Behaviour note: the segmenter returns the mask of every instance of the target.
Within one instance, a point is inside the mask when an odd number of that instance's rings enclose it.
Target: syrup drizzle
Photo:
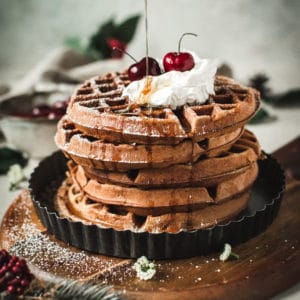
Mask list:
[[[152,77],[148,76],[146,78],[145,85],[141,93],[140,98],[140,104],[145,105],[149,104],[149,98],[151,94],[152,90],[151,85],[152,81]]]
[[[144,0],[145,18],[145,35],[146,41],[145,39],[146,45],[146,76],[150,75],[149,74],[149,46],[148,29],[148,5],[147,0]]]

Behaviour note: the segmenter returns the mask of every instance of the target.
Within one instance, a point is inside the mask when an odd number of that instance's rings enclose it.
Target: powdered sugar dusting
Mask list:
[[[52,237],[43,233],[29,233],[25,239],[16,242],[16,244],[9,250],[14,254],[26,258],[27,261],[44,270],[61,276],[69,276],[75,278],[80,277],[84,275],[88,276],[105,269],[114,264],[113,260],[101,261],[98,257],[89,255],[85,251],[75,250],[70,247],[63,246],[60,242],[55,241]]]
[[[16,201],[15,209],[10,211],[6,217],[5,223],[7,228],[5,234],[7,242],[5,245],[12,254],[23,257],[28,263],[33,265],[44,272],[48,272],[56,276],[77,279],[88,277],[100,277],[109,270],[111,270],[123,260],[115,258],[105,259],[101,256],[90,253],[71,247],[56,239],[46,231],[36,218],[28,191],[23,191]]]

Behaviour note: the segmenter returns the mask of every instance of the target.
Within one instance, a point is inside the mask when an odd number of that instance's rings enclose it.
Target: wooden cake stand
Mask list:
[[[42,280],[55,281],[67,278],[86,280],[92,279],[100,283],[112,285],[115,290],[122,291],[126,299],[264,299],[270,297],[290,287],[300,281],[300,220],[299,216],[300,208],[299,194],[300,190],[300,161],[298,157],[300,150],[300,137],[274,154],[286,171],[287,179],[287,187],[279,214],[272,225],[263,233],[247,242],[235,247],[233,251],[239,255],[239,260],[220,262],[218,252],[211,255],[179,260],[157,261],[157,273],[152,280],[144,281],[137,279],[132,267],[135,260],[114,258],[86,252],[67,245],[49,234],[40,222],[34,210],[28,191],[23,191],[11,205],[4,216],[1,227],[0,238],[1,246],[26,259],[34,275]]]

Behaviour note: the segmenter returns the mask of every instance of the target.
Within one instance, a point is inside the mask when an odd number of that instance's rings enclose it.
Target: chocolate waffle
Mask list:
[[[178,164],[165,168],[157,168],[133,169],[124,172],[106,171],[92,167],[82,165],[78,166],[78,171],[84,173],[84,175],[90,179],[94,179],[101,183],[116,184],[124,186],[133,186],[143,188],[180,187],[178,186],[211,186],[223,181],[228,180],[239,174],[243,173],[247,169],[261,157],[261,150],[258,142],[254,134],[246,130],[241,137],[229,150],[214,158],[203,158],[192,164]],[[69,167],[74,169],[74,166]]]
[[[149,167],[156,168],[168,167],[168,166],[181,163],[191,163],[196,161],[202,156],[211,157],[215,157],[228,150],[232,145],[243,133],[243,128],[236,129],[232,132],[216,137],[212,137],[197,143],[190,139],[187,139],[175,145],[163,145],[125,144],[111,143],[89,136],[77,129],[73,123],[69,121],[65,116],[59,123],[55,140],[58,146],[70,157],[80,165],[94,167],[97,169],[109,170],[126,171],[133,169],[140,169]]]
[[[216,185],[211,187],[195,187],[193,186],[181,188],[145,189],[141,189],[133,187],[123,187],[118,185],[102,184],[95,180],[86,178],[83,172],[78,172],[78,168],[72,169],[71,176],[74,184],[90,199],[98,203],[116,206],[124,210],[131,211],[138,215],[158,215],[163,213],[178,211],[189,211],[212,204],[219,204],[248,189],[252,185],[256,178],[258,173],[258,168],[255,162],[249,169],[242,173],[227,181],[223,181]]]
[[[56,209],[59,213],[61,217],[65,217],[75,221],[79,221],[88,224],[95,224],[102,227],[111,228],[118,230],[128,230],[141,232],[145,231],[155,233],[161,232],[176,233],[180,231],[203,229],[225,222],[233,217],[246,207],[249,196],[249,192],[245,191],[241,194],[237,195],[231,199],[220,204],[214,204],[206,206],[200,209],[189,212],[183,212],[167,213],[157,216],[153,215],[143,216],[137,215],[131,211],[125,211],[121,208],[103,204],[93,201],[86,196],[77,186],[73,184],[69,177],[59,189],[55,202]]]
[[[92,78],[79,87],[73,96],[68,109],[68,117],[80,131],[89,136],[110,142],[148,144],[176,144],[188,138],[198,141],[231,132],[236,128],[242,127],[255,113],[259,106],[259,95],[257,91],[251,88],[244,87],[236,83],[231,79],[221,76],[216,76],[215,83],[215,95],[211,95],[205,104],[199,105],[186,105],[180,109],[173,111],[169,108],[129,105],[129,100],[122,96],[123,88],[129,84],[128,75],[124,73],[113,73]]]

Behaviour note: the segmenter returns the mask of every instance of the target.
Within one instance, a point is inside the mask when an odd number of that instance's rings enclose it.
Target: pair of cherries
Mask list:
[[[174,70],[177,71],[182,71],[180,72],[191,70],[195,64],[193,56],[187,52],[181,52],[180,49],[182,38],[186,35],[190,35],[197,36],[196,34],[190,33],[185,33],[180,37],[178,48],[178,52],[169,52],[164,56],[163,61],[164,68],[166,72]],[[128,72],[129,79],[132,81],[139,80],[141,79],[147,74],[154,76],[161,74],[161,70],[159,64],[154,58],[148,57],[149,58],[144,58],[138,62],[137,62],[129,67]],[[148,71],[147,68],[147,61],[148,63]]]

